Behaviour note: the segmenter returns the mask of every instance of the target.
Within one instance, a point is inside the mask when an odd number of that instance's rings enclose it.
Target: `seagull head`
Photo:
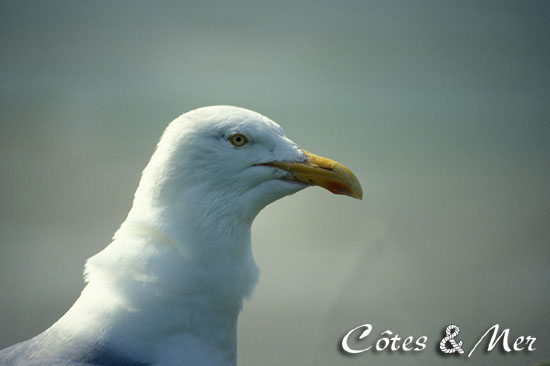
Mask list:
[[[210,215],[229,215],[251,221],[261,209],[271,202],[310,186],[320,186],[336,194],[342,194],[358,199],[362,199],[362,189],[355,175],[347,168],[338,162],[307,152],[287,137],[279,125],[263,115],[246,109],[230,106],[211,106],[193,110],[182,115],[170,123],[166,129],[144,173],[134,201],[134,209],[147,208],[149,214],[156,214],[180,207],[194,207],[193,216],[205,219]]]

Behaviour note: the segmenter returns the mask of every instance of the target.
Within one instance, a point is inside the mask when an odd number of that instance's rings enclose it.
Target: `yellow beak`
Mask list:
[[[292,174],[284,179],[294,180],[322,187],[335,194],[340,194],[349,196],[358,199],[362,199],[363,194],[361,185],[353,173],[345,166],[333,160],[316,155],[303,150],[306,156],[307,160],[303,162],[274,162],[262,165],[272,166]]]

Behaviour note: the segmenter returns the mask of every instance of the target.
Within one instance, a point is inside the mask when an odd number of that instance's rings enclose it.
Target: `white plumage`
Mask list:
[[[0,365],[73,366],[80,365],[127,366],[150,365],[236,365],[236,332],[237,320],[244,299],[250,296],[258,278],[258,271],[251,252],[250,227],[257,213],[269,203],[313,184],[322,186],[334,192],[361,198],[361,187],[351,172],[336,162],[313,155],[301,149],[285,136],[279,125],[258,113],[230,106],[217,106],[197,109],[180,116],[167,127],[149,163],[143,172],[130,212],[108,247],[87,261],[85,269],[86,286],[72,308],[49,329],[32,339],[13,346],[0,352]]]

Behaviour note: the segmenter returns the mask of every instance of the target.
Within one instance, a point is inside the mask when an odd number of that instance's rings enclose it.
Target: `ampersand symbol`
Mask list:
[[[457,352],[457,351],[461,354],[465,353],[464,352],[461,347],[463,343],[462,341],[456,342],[453,338],[457,336],[461,329],[456,325],[452,324],[447,326],[446,331],[446,337],[443,338],[440,343],[440,347],[441,351],[448,354]],[[448,348],[446,344],[450,344],[453,348]]]

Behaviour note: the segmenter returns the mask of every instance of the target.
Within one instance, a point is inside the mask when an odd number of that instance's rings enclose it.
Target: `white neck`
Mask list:
[[[77,334],[90,342],[112,345],[114,349],[128,350],[125,356],[144,362],[157,362],[161,365],[182,364],[199,364],[234,365],[236,361],[236,339],[237,319],[245,297],[250,296],[259,275],[251,251],[250,230],[253,217],[235,219],[229,203],[219,203],[214,207],[208,203],[208,194],[195,195],[189,190],[186,195],[177,198],[179,204],[163,205],[147,189],[143,178],[134,201],[134,205],[127,218],[115,235],[114,240],[106,249],[88,260],[86,267],[87,286],[69,312],[53,326],[62,332]],[[200,202],[193,197],[203,197]]]

